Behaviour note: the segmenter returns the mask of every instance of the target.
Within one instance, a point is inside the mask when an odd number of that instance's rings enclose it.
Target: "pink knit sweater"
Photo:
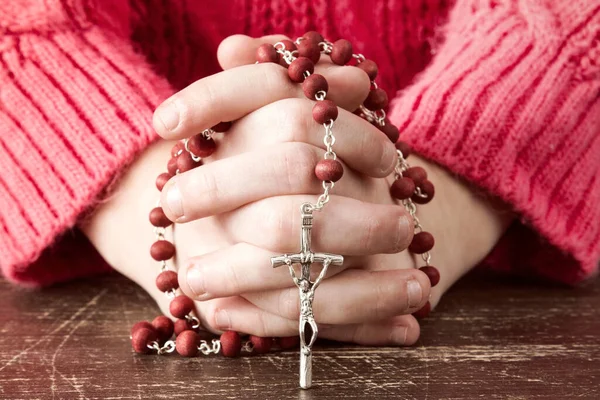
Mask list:
[[[107,270],[90,245],[73,226],[85,210],[89,209],[109,182],[156,137],[150,125],[153,109],[170,94],[195,80],[219,70],[215,55],[220,40],[236,32],[256,36],[278,32],[293,36],[316,29],[332,40],[343,37],[380,66],[379,83],[395,95],[390,110],[391,119],[400,127],[402,137],[424,155],[512,205],[521,217],[509,230],[486,261],[497,268],[535,274],[573,284],[593,273],[600,257],[600,79],[600,2],[596,0],[459,0],[455,6],[444,0],[224,0],[217,2],[205,0],[20,0],[0,2],[0,260],[5,276],[22,284],[41,285]]]

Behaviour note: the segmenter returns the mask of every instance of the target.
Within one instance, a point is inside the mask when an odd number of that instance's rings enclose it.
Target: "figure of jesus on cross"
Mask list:
[[[314,317],[312,305],[314,298],[315,291],[325,276],[330,264],[339,265],[343,264],[343,256],[325,253],[312,253],[311,248],[311,233],[313,217],[313,206],[309,203],[303,203],[301,207],[302,224],[301,239],[301,248],[299,253],[289,255],[287,254],[271,258],[272,267],[287,265],[294,282],[299,289],[300,305],[299,331],[300,337],[300,387],[304,389],[310,388],[312,384],[312,346],[317,338],[318,330]],[[323,263],[323,267],[319,275],[314,282],[310,280],[310,268],[312,263]],[[293,267],[297,263],[301,264],[301,276],[297,276]],[[311,335],[307,344],[306,335],[307,323],[311,330]]]

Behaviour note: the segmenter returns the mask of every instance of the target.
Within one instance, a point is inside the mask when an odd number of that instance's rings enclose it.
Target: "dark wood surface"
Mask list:
[[[158,311],[146,294],[122,277],[114,276],[71,283],[41,291],[31,291],[0,282],[0,398],[11,399],[194,399],[415,399],[600,399],[600,280],[576,289],[534,283],[516,282],[488,275],[471,274],[446,295],[435,314],[423,324],[421,339],[416,346],[408,348],[372,348],[321,343],[316,349],[314,360],[315,387],[307,392],[297,388],[298,354],[293,352],[229,359],[218,356],[186,359],[175,356],[140,356],[132,353],[128,336],[131,323],[156,316]]]

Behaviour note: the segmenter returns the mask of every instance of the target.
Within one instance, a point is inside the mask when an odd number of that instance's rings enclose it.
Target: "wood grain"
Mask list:
[[[525,282],[516,282],[478,273],[468,276],[444,297],[438,309],[423,325],[420,342],[412,348],[371,348],[320,342],[315,348],[314,365],[315,387],[307,392],[297,388],[298,354],[292,351],[229,360],[220,356],[185,359],[175,356],[138,356],[131,351],[128,328],[136,321],[153,318],[159,312],[146,294],[124,278],[115,276],[71,283],[41,291],[31,291],[0,281],[0,399],[146,399],[151,398],[192,399],[471,399],[600,399],[600,279],[576,289]]]

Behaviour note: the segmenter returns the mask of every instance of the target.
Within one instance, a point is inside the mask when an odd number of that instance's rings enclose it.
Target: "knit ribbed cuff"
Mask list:
[[[74,225],[79,215],[94,202],[99,193],[137,154],[156,138],[151,126],[153,108],[173,92],[167,82],[153,73],[143,58],[135,53],[127,42],[95,27],[76,32],[62,32],[49,35],[31,32],[3,38],[0,66],[0,160],[2,172],[0,179],[0,242],[2,271],[10,280],[33,284],[39,280],[27,268],[61,233]],[[64,277],[55,270],[50,278],[57,281]]]
[[[454,10],[449,23],[445,42],[438,50],[433,62],[414,85],[394,100],[390,119],[400,127],[401,139],[411,144],[416,151],[509,203],[522,215],[521,226],[511,228],[501,243],[503,249],[511,253],[495,258],[497,268],[508,269],[517,267],[551,279],[574,283],[588,276],[596,269],[600,253],[600,227],[597,223],[600,216],[600,182],[595,177],[600,168],[600,142],[597,138],[600,131],[599,60],[591,64],[600,18],[594,7],[582,5],[577,11],[562,16],[560,28],[551,9],[521,12],[510,7],[500,7],[470,12],[459,8]]]

